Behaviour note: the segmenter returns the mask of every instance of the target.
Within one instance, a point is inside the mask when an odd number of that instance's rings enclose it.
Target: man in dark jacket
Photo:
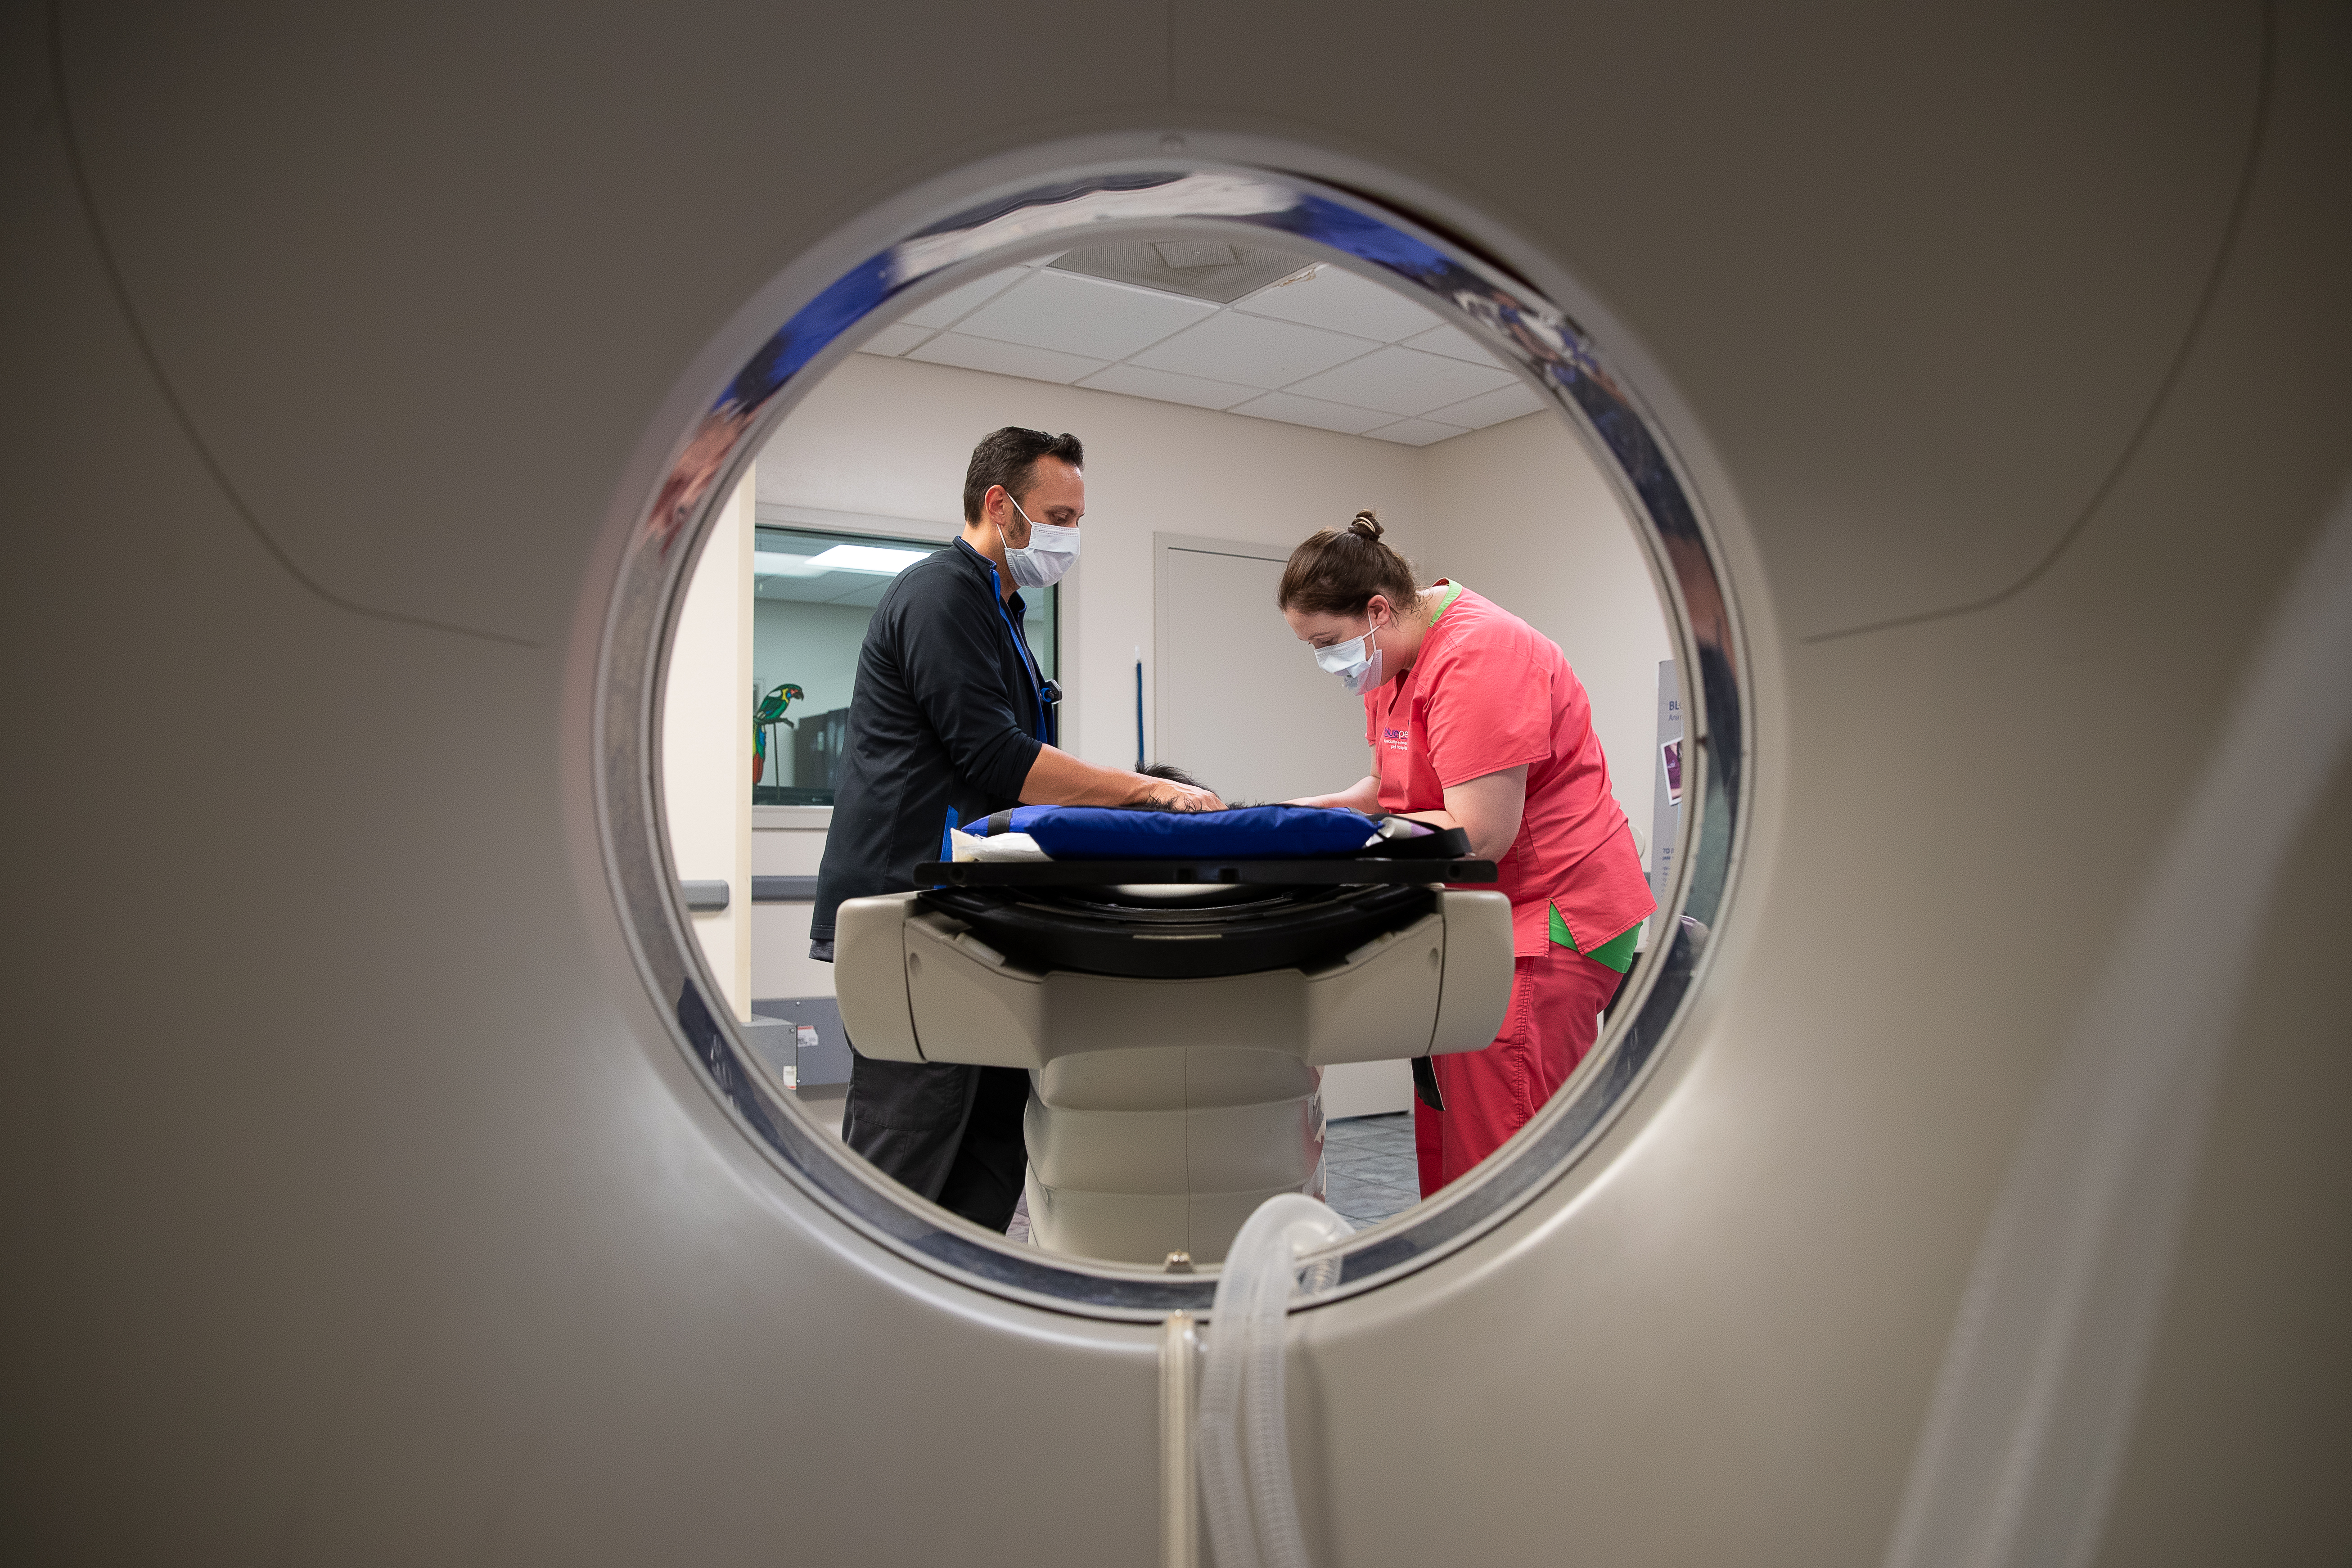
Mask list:
[[[1211,792],[1127,771],[1096,767],[1057,749],[1054,684],[1045,679],[1021,631],[1025,606],[1017,588],[1051,586],[1076,559],[1085,501],[1082,446],[1075,437],[1006,426],[976,447],[964,481],[962,537],[899,574],[877,606],[861,649],[811,929],[813,956],[830,962],[837,907],[846,899],[912,889],[916,864],[948,858],[947,830],[1020,804],[1158,805],[1175,809],[1215,809]],[[855,1057],[843,1131],[849,1147],[916,1192],[991,1229],[1005,1229],[1019,1200],[1025,1163],[1021,1121],[1030,1086],[1021,1069],[876,1060]]]

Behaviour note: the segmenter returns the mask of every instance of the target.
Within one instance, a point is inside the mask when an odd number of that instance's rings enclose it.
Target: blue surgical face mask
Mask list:
[[[1021,587],[1044,588],[1056,584],[1076,562],[1079,552],[1079,528],[1036,523],[1007,491],[1007,497],[1031,530],[1029,542],[1019,548],[1011,547],[1000,526],[1000,541],[1005,543],[1008,568],[1014,584]]]
[[[1382,684],[1384,659],[1375,639],[1376,628],[1370,628],[1362,637],[1313,649],[1317,664],[1325,671],[1339,677],[1349,694],[1360,696]]]

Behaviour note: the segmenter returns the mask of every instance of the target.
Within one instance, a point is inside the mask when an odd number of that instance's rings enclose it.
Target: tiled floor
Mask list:
[[[1420,1201],[1412,1116],[1405,1112],[1349,1119],[1327,1123],[1325,1142],[1327,1203],[1360,1230],[1391,1216]],[[1024,1244],[1031,1238],[1024,1194],[1008,1228],[1009,1238]]]
[[[1414,1152],[1412,1117],[1409,1111],[1333,1121],[1326,1125],[1326,1198],[1330,1206],[1360,1229],[1390,1217],[1419,1202],[1418,1174]]]

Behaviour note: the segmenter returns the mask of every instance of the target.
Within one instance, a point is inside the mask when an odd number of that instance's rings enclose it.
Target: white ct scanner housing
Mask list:
[[[0,382],[12,555],[0,592],[13,691],[0,1169],[9,1285],[0,1362],[0,1556],[34,1562],[1149,1563],[1160,1552],[1161,1322],[1206,1280],[1022,1249],[905,1196],[749,1073],[687,933],[648,760],[664,634],[714,490],[890,296],[827,294],[878,257],[932,255],[904,299],[1053,237],[1038,192],[1189,177],[1312,195],[1347,221],[1296,241],[1319,258],[1425,287],[1345,240],[1403,235],[1444,263],[1453,320],[1508,342],[1531,385],[1610,389],[1623,419],[1555,397],[1625,490],[1714,745],[1666,913],[1713,906],[1707,946],[1642,974],[1581,1083],[1470,1180],[1338,1250],[1339,1284],[1290,1318],[1290,1449],[1313,1561],[1799,1565],[2335,1563],[2352,1554],[2352,1164],[2349,777],[2339,598],[2352,455],[2352,27],[2341,6],[2233,0],[2068,9],[1163,5],[1148,8],[395,5],[185,11],[61,0],[0,12]],[[727,400],[787,322],[828,325],[754,404]],[[1264,205],[1183,216],[1211,233],[1268,220]]]
[[[1028,1215],[1036,1244],[1061,1253],[1139,1262],[1215,1263],[1255,1207],[1279,1192],[1321,1194],[1324,1131],[1318,1086],[1325,1067],[1480,1050],[1496,1037],[1509,1003],[1514,966],[1508,899],[1493,891],[1440,889],[1428,913],[1402,912],[1397,923],[1321,963],[1174,979],[1022,966],[946,910],[926,910],[919,892],[846,900],[839,909],[835,951],[843,1016],[862,1053],[880,1059],[961,1063],[1025,1069],[1034,1077],[1025,1119]],[[1204,889],[1173,884],[1102,890],[1129,903],[1162,906]],[[1212,930],[1183,938],[1232,946]]]

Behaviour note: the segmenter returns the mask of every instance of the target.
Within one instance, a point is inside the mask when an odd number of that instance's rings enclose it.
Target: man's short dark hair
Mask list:
[[[1034,469],[1040,458],[1052,457],[1083,469],[1084,457],[1082,443],[1072,434],[1051,435],[1035,429],[1008,426],[989,434],[974,448],[967,471],[963,493],[964,520],[978,522],[988,489],[1000,485],[1016,498],[1025,497],[1034,485]]]

